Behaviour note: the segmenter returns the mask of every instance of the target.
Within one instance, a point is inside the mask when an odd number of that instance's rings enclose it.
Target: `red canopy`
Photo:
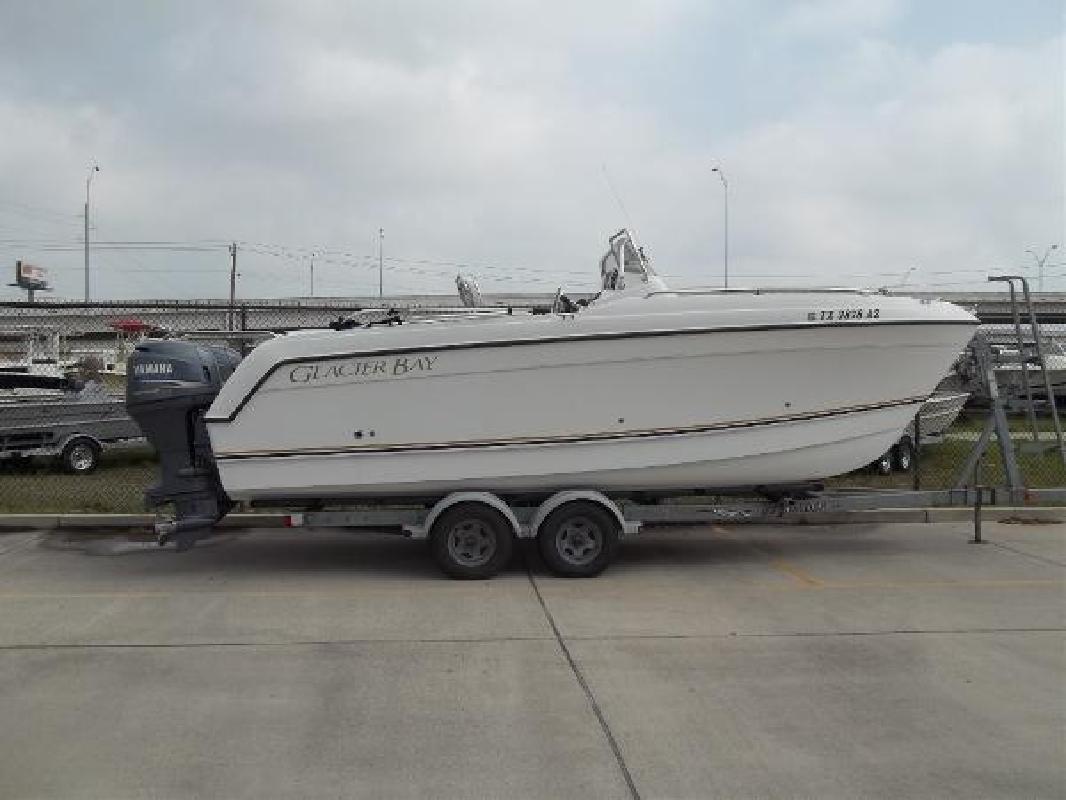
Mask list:
[[[155,326],[135,318],[127,318],[112,321],[108,324],[114,329],[128,334],[139,333],[146,333],[155,329]]]

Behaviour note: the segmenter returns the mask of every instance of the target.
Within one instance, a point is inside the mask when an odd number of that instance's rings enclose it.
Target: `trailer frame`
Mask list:
[[[619,540],[636,535],[646,526],[764,523],[804,514],[946,507],[974,508],[975,541],[979,541],[981,507],[1003,503],[1028,504],[1035,502],[1066,503],[1066,489],[1021,490],[998,487],[976,486],[944,490],[815,490],[798,493],[794,487],[779,487],[779,497],[773,487],[759,487],[752,496],[720,496],[709,502],[689,502],[690,496],[661,497],[655,502],[638,502],[624,498],[616,499],[596,490],[570,490],[554,493],[541,502],[508,501],[491,492],[455,492],[430,505],[400,507],[383,504],[372,508],[294,512],[283,517],[286,528],[342,528],[394,533],[416,540],[433,540],[436,535],[435,524],[448,509],[475,506],[495,511],[508,521],[509,535],[518,540],[536,540],[543,550],[551,545],[542,534],[545,522],[556,511],[581,504],[597,504],[618,523],[613,535]],[[605,562],[586,574],[579,569],[562,574],[575,577],[596,575],[613,559],[613,550]],[[442,564],[445,571],[456,577],[489,577],[484,574],[470,575],[458,574],[454,564]]]

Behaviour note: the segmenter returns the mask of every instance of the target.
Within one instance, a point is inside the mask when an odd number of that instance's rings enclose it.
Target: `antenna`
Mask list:
[[[641,259],[646,261],[646,257],[642,248],[639,242],[637,234],[627,209],[621,198],[613,182],[607,166],[604,161],[601,166],[604,179],[624,218],[626,223],[626,229],[635,248],[639,253]]]
[[[886,293],[891,290],[904,288],[913,273],[918,267],[918,265],[911,265],[901,276],[900,281],[896,284],[891,285],[887,284],[879,288],[879,291]]]
[[[627,227],[632,233],[633,227],[632,221],[624,204],[612,180],[606,162],[601,164],[602,171],[605,181],[623,216],[626,222]]]

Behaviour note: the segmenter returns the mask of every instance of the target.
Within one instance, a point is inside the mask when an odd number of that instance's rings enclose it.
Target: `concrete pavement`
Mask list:
[[[35,531],[0,537],[0,797],[526,797],[1058,797],[1066,794],[1066,612],[1066,525],[986,525],[987,545],[969,545],[970,526],[959,524],[724,527],[651,531],[624,544],[619,562],[595,580],[562,580],[547,576],[531,554],[492,582],[454,582],[438,577],[423,544],[390,537],[321,531],[227,534],[182,556],[127,537]]]

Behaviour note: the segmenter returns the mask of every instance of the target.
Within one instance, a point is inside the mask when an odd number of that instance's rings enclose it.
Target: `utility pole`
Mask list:
[[[231,265],[229,285],[229,299],[228,330],[234,329],[236,283],[237,271],[237,252],[238,248],[236,242],[232,242],[229,248],[229,252],[231,259]]]
[[[89,243],[89,230],[90,224],[89,220],[90,210],[90,191],[91,183],[95,173],[99,171],[99,166],[94,163],[90,168],[88,174],[86,181],[86,197],[84,207],[84,301],[89,303],[90,295],[90,266]]]
[[[724,288],[728,288],[729,284],[729,202],[728,181],[723,171],[718,167],[713,167],[712,171],[718,174],[723,185],[724,197]]]
[[[383,241],[384,233],[383,228],[379,228],[379,298],[383,299]]]

